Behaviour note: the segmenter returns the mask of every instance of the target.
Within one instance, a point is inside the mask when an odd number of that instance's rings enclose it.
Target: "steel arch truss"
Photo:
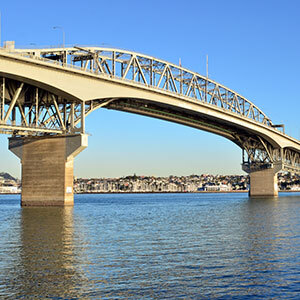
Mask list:
[[[62,65],[66,67],[75,68],[91,73],[106,77],[123,79],[122,80],[139,84],[151,89],[163,90],[167,92],[215,106],[230,112],[234,113],[270,127],[274,127],[271,121],[258,107],[248,100],[235,92],[215,82],[208,78],[177,65],[148,56],[124,50],[93,47],[88,48],[76,47],[71,48],[43,49],[29,49],[19,50],[18,53],[28,57],[53,63]]]
[[[271,120],[255,105],[243,97],[221,85],[207,78],[176,65],[164,61],[134,53],[122,51],[103,49],[96,49],[88,50],[78,48],[78,51],[71,53],[67,60],[85,70],[99,74],[103,74],[117,77],[144,85],[152,88],[164,90],[210,104],[218,107],[238,114],[263,124],[271,126]]]
[[[292,149],[288,148],[275,148],[268,142],[259,136],[254,136],[250,137],[239,137],[240,144],[243,150],[243,170],[249,173],[254,171],[258,171],[264,169],[273,168],[275,165],[280,166],[280,169],[290,172],[300,174],[300,153]]]
[[[1,87],[0,102],[0,133],[19,135],[24,135],[33,134],[37,135],[48,134],[65,134],[79,132],[84,132],[85,116],[85,108],[83,103],[71,102],[48,91],[29,85],[25,83],[2,77],[0,83]],[[79,123],[81,127],[77,127]]]

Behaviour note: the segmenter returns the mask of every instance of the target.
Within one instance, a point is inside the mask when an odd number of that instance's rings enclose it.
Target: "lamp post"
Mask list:
[[[64,27],[58,26],[54,26],[53,29],[58,29],[62,30],[63,38],[63,45],[62,45],[64,49],[65,45],[65,32],[63,28]]]
[[[1,27],[2,23],[2,15],[0,10],[0,47],[2,47],[2,37],[1,32],[2,34],[2,25]]]

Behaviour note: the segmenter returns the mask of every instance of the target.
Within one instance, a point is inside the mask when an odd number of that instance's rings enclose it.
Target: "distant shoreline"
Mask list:
[[[234,190],[232,191],[205,191],[185,192],[141,192],[86,192],[74,193],[74,195],[79,194],[77,195],[84,194],[198,194],[196,193],[203,194],[223,193],[229,194],[230,193],[247,193],[250,191],[246,190]],[[280,190],[279,193],[288,192],[296,192],[300,193],[300,189],[299,191],[289,190]]]
[[[223,193],[229,194],[230,193],[247,193],[250,191],[246,190],[234,190],[232,191],[204,191],[184,192],[172,192],[174,191],[168,192],[163,191],[159,192],[84,192],[74,193],[74,195],[89,194],[198,194],[196,193],[203,194]],[[280,190],[279,193],[300,193],[300,190]],[[0,193],[0,195],[21,195],[21,193]]]
[[[135,192],[129,191],[131,192],[84,192],[74,193],[74,195],[77,194],[186,194],[205,193],[243,193],[248,192],[247,190],[243,191],[243,190],[239,191],[200,191],[188,192],[170,191],[151,192],[138,192],[140,191]]]

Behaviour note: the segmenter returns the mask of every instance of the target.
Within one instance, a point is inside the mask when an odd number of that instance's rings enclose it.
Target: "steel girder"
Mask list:
[[[0,112],[1,122],[0,129],[4,132],[19,134],[57,134],[79,132],[84,132],[85,115],[100,107],[104,107],[134,112],[170,120],[214,132],[227,131],[228,136],[223,134],[243,149],[243,169],[248,172],[271,167],[280,164],[283,170],[300,173],[300,160],[298,151],[287,148],[276,148],[262,137],[248,132],[243,132],[206,120],[202,120],[167,109],[157,108],[131,101],[121,103],[118,99],[92,100],[85,103],[75,103],[67,99],[63,99],[44,90],[28,86],[23,83],[2,78]],[[208,78],[174,64],[148,56],[132,52],[116,49],[92,47],[87,48],[77,47],[70,48],[44,49],[14,49],[19,55],[70,68],[74,68],[106,78],[118,78],[128,82],[134,82],[150,89],[164,91],[196,100],[211,105],[272,128],[280,128],[284,131],[284,125],[274,125],[268,117],[254,104],[237,93]]]

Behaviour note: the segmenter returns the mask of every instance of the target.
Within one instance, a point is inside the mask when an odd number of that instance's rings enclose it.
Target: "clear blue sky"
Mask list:
[[[205,74],[205,56],[209,55],[209,77],[238,92],[256,104],[276,123],[284,123],[288,134],[300,140],[300,81],[300,1],[295,0],[279,1],[274,0],[230,1],[173,0],[135,1],[131,0],[103,1],[11,1],[1,2],[2,26],[2,40],[15,40],[17,46],[36,45],[54,45],[63,43],[61,30],[52,30],[53,26],[62,26],[66,34],[66,44],[97,45],[104,44],[148,54],[177,64],[180,57],[183,67]],[[204,132],[187,127],[145,117],[102,109],[95,112],[87,118],[87,130],[91,135],[89,139],[89,147],[75,159],[75,176],[84,177],[113,177],[136,173],[140,175],[181,175],[208,173],[219,174],[241,174],[241,150],[226,139]],[[20,168],[18,159],[7,150],[7,135],[0,137],[0,171],[7,171],[20,178]]]

